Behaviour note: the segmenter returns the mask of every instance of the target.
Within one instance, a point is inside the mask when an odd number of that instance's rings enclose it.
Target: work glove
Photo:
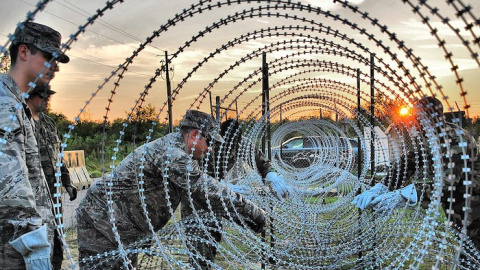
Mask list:
[[[50,257],[51,246],[48,240],[47,233],[47,228],[45,224],[41,227],[33,231],[27,233],[21,236],[14,240],[9,242],[19,253],[21,253],[24,259],[26,267],[26,270],[51,270],[52,268]]]
[[[242,195],[250,195],[251,193],[251,188],[247,185],[237,185],[226,182],[223,180],[222,179],[221,183],[226,186],[233,191],[233,192],[238,193]]]
[[[287,185],[284,181],[283,176],[279,175],[275,172],[269,172],[266,176],[265,178],[266,184],[267,182],[274,192],[277,198],[282,201],[285,199],[288,199],[289,196],[292,191],[291,187]]]
[[[385,193],[377,197],[372,201],[370,203],[367,207],[371,207],[377,212],[381,213],[386,211],[390,211],[404,206],[407,204],[410,206],[416,205],[417,201],[417,193],[414,184],[410,184],[404,188],[390,192]]]
[[[251,190],[249,186],[245,185],[238,185],[227,183],[227,187],[228,187],[233,191],[240,194],[245,195],[249,195],[251,194]]]
[[[69,198],[71,202],[72,201],[76,199],[77,197],[77,188],[73,186],[65,186],[65,188],[67,192],[69,194]]]
[[[352,204],[356,204],[356,207],[362,209],[362,210],[366,208],[369,204],[373,200],[380,195],[388,192],[388,188],[384,185],[380,183],[378,183],[370,189],[365,191],[362,193],[356,196],[352,202]]]

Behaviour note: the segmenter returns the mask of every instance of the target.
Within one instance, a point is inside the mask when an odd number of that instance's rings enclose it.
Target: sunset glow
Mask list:
[[[401,116],[405,116],[408,115],[409,111],[409,108],[405,107],[402,107],[399,112]]]

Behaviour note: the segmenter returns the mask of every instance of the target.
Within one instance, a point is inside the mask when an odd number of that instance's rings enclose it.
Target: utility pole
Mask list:
[[[357,110],[359,115],[361,112],[361,87],[360,82],[361,84],[360,75],[360,69],[357,69]],[[361,146],[360,135],[357,139],[358,149],[358,153],[357,157],[358,163],[358,180],[360,179],[361,169]]]
[[[167,89],[167,103],[168,113],[169,129],[169,133],[173,132],[173,127],[172,108],[172,98],[171,91],[170,72],[168,56],[168,52],[166,50],[165,53],[165,64],[166,65],[162,66],[162,71],[165,71],[165,77]],[[173,67],[172,70],[173,72]]]
[[[370,57],[370,95],[371,99],[370,106],[370,113],[371,135],[371,175],[372,173],[371,181],[370,185],[373,186],[374,182],[373,173],[375,169],[375,151],[374,138],[375,132],[374,125],[375,111],[374,113],[375,105],[375,96],[374,81],[375,83],[374,76],[374,60],[375,54],[371,52]]]
[[[267,53],[263,52],[262,57],[262,116],[265,117],[266,123],[266,133],[262,141],[262,149],[266,150],[266,155],[269,161],[271,158],[271,145],[270,122],[269,94],[268,67],[266,59],[266,54]],[[273,249],[275,245],[274,236],[274,230],[272,224],[274,219],[270,218],[270,225],[269,227],[271,236],[270,239],[270,247]],[[276,268],[276,262],[269,259],[268,262],[273,265],[274,269]],[[262,241],[265,242],[266,235],[265,232],[262,232]],[[266,265],[262,261],[262,269],[265,269]],[[265,180],[263,180],[263,184],[265,184]],[[263,250],[265,255],[266,250]]]

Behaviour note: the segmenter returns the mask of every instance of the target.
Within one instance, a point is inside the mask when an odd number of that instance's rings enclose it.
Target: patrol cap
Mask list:
[[[206,134],[209,137],[219,142],[223,142],[224,140],[218,132],[217,123],[212,116],[206,113],[194,110],[188,110],[185,115],[179,127],[189,127],[201,130],[202,134]]]
[[[46,96],[50,96],[56,93],[55,91],[51,90],[51,89],[50,85],[46,85],[42,86],[41,85],[37,85],[29,94],[31,98],[34,95],[38,95],[43,98],[44,98],[46,94]]]
[[[62,63],[68,63],[70,59],[66,54],[64,54],[60,48],[61,42],[61,34],[57,31],[45,25],[40,24],[32,22],[25,22],[21,24],[23,25],[17,27],[14,34],[15,39],[12,42],[12,46],[19,43],[32,44],[36,47],[42,51],[52,54],[56,52],[59,56],[58,61]]]
[[[441,101],[435,97],[433,96],[424,96],[415,103],[424,110],[429,110],[429,109],[439,113],[443,113],[443,106]]]

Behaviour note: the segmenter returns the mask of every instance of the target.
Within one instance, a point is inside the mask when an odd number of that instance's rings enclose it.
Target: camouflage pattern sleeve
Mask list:
[[[252,202],[244,197],[240,194],[234,192],[226,186],[221,184],[215,179],[207,175],[204,175],[192,185],[192,200],[206,202],[208,197],[212,210],[217,217],[222,217],[226,218],[228,213],[237,224],[242,224],[242,218],[246,225],[256,232],[260,232],[265,226],[265,211],[260,208]],[[241,217],[237,216],[237,212]]]
[[[184,144],[176,144],[168,151],[169,155],[154,153],[148,153],[157,157],[154,162],[156,168],[165,168],[162,174],[168,177],[169,182],[182,189],[182,193],[186,196],[190,190],[195,208],[208,209],[207,200],[209,201],[213,211],[217,217],[228,217],[229,213],[237,223],[241,223],[241,219],[234,213],[236,212],[242,216],[244,222],[255,231],[261,231],[265,224],[265,212],[253,203],[242,196],[234,192],[214,178],[207,175],[202,172],[198,162],[191,159],[184,149]],[[165,148],[159,147],[152,147],[161,151],[165,151]],[[164,164],[169,164],[166,168]],[[176,139],[180,140],[181,136]]]
[[[0,138],[3,138],[6,133],[6,140],[5,144],[0,144],[0,149],[2,153],[0,156],[0,189],[0,235],[2,235],[0,242],[0,264],[2,267],[18,267],[24,263],[23,256],[13,248],[9,242],[41,227],[43,223],[42,218],[36,207],[36,203],[34,191],[29,180],[29,173],[33,173],[27,167],[25,160],[26,154],[24,146],[24,142],[26,139],[23,118],[22,119],[23,110],[20,112],[12,106],[12,101],[2,96],[0,100]],[[11,132],[6,131],[4,127],[12,127]],[[13,121],[9,120],[11,115],[16,116]]]
[[[475,162],[478,157],[478,152],[476,142],[469,132],[453,124],[449,124],[450,142],[450,147],[449,152],[445,155],[449,155],[454,166],[444,166],[447,168],[446,175],[453,174],[456,181],[461,181],[464,177],[465,172],[463,170],[464,166],[464,162],[463,158],[465,154],[468,156],[467,167],[473,171]],[[466,153],[463,154],[462,144],[464,149],[466,146]],[[470,180],[472,174],[470,172]],[[448,167],[452,167],[449,170]],[[473,183],[474,186],[477,183]],[[444,160],[447,162],[447,159]]]
[[[58,129],[54,120],[46,114],[41,113],[42,126],[46,131],[41,133],[45,135],[43,139],[46,145],[45,146],[46,150],[44,150],[49,152],[49,157],[51,157],[50,162],[51,167],[52,165],[53,173],[52,175],[55,179],[56,166],[57,156],[60,151],[60,145],[61,141],[58,133]],[[66,187],[68,186],[72,186],[70,175],[66,166],[64,162],[63,165],[60,169],[61,173],[61,178],[62,186]],[[44,163],[42,159],[42,168]],[[48,181],[48,177],[46,174],[47,179]],[[43,158],[43,155],[40,156]]]
[[[465,194],[470,194],[470,209],[466,210],[470,213],[467,223],[467,226],[474,222],[480,222],[480,215],[474,211],[478,210],[480,194],[478,172],[478,151],[476,142],[469,132],[453,124],[449,123],[450,133],[450,147],[446,152],[445,156],[451,156],[451,164],[447,164],[450,160],[444,157],[445,167],[445,182],[442,200],[445,209],[450,205],[449,197],[454,196],[451,205],[453,212],[453,221],[457,226],[461,227],[463,223],[466,200]],[[453,194],[450,194],[450,187],[452,184],[455,188]],[[471,181],[468,190],[466,185],[467,181]]]
[[[457,226],[462,226],[463,214],[465,203],[465,193],[471,193],[471,208],[473,209],[478,203],[480,196],[480,182],[477,171],[478,155],[478,151],[476,143],[472,136],[466,131],[452,123],[447,123],[445,132],[448,133],[448,137],[450,141],[448,150],[443,144],[442,148],[444,176],[443,194],[441,199],[442,205],[445,210],[452,207],[453,213],[451,211],[452,219]],[[428,162],[427,166],[430,168],[429,175],[424,177],[432,181],[423,183],[417,181],[415,184],[418,196],[424,196],[421,198],[421,205],[424,209],[428,207],[433,196],[433,164],[431,163],[432,157],[428,144],[426,151],[418,154],[424,154],[422,159]],[[464,183],[467,178],[472,181],[471,185],[471,189],[467,191]],[[480,215],[474,216],[475,211],[471,211],[470,220],[480,219]],[[467,174],[464,170],[464,162],[471,171]],[[421,161],[416,167],[421,168],[425,165]],[[414,166],[410,166],[408,171],[412,171]],[[454,186],[453,193],[450,189]],[[409,161],[409,165],[414,163]]]
[[[6,143],[1,146],[2,155],[0,155],[0,181],[1,185],[0,196],[0,214],[2,223],[15,224],[19,226],[34,226],[36,229],[43,225],[39,214],[36,210],[36,205],[34,191],[29,180],[29,175],[33,176],[34,172],[28,168],[26,161],[26,156],[32,154],[36,154],[36,145],[32,145],[33,149],[23,147],[26,140],[26,134],[25,123],[21,120],[23,119],[17,110],[13,107],[11,102],[3,99],[0,105],[0,127],[11,127],[12,131],[8,132],[0,128],[1,138],[6,134]],[[15,121],[10,121],[9,115],[15,115]],[[18,215],[23,211],[25,215]],[[31,125],[27,121],[26,125]],[[32,151],[30,154],[26,151]]]
[[[257,151],[255,158],[256,165],[262,178],[265,178],[268,173],[271,172],[275,172],[274,168],[272,167],[270,162],[266,157],[261,151]]]
[[[223,185],[217,180],[207,175],[202,173],[196,161],[194,161],[183,151],[179,150],[171,154],[172,159],[169,179],[178,186],[182,187],[187,194],[190,182],[190,190],[192,198],[196,205],[203,204],[202,209],[208,209],[207,198],[210,203],[216,217],[228,217],[228,212],[232,216],[235,222],[241,224],[241,219],[234,213],[236,212],[242,216],[244,222],[252,229],[257,232],[262,230],[265,224],[265,212],[252,202],[246,199],[241,195],[232,191],[227,186]],[[187,173],[189,176],[187,180]]]
[[[35,195],[36,206],[37,210],[43,218],[45,223],[52,223],[53,219],[53,215],[51,211],[53,206],[50,200],[50,196],[48,186],[41,165],[37,144],[32,126],[27,118],[23,125],[25,132],[25,136],[26,138],[24,142],[25,152],[26,153],[25,160],[28,170],[28,177],[32,188]],[[49,229],[53,229],[53,223],[52,225]],[[53,233],[53,230],[50,231]]]
[[[56,160],[59,147],[60,141],[57,134],[57,129],[55,124],[53,120],[46,115],[40,112],[38,121],[34,121],[36,130],[35,132],[35,136],[37,140],[40,154],[40,160],[51,194],[53,194],[55,190],[54,185],[56,181],[55,175],[56,171]]]

